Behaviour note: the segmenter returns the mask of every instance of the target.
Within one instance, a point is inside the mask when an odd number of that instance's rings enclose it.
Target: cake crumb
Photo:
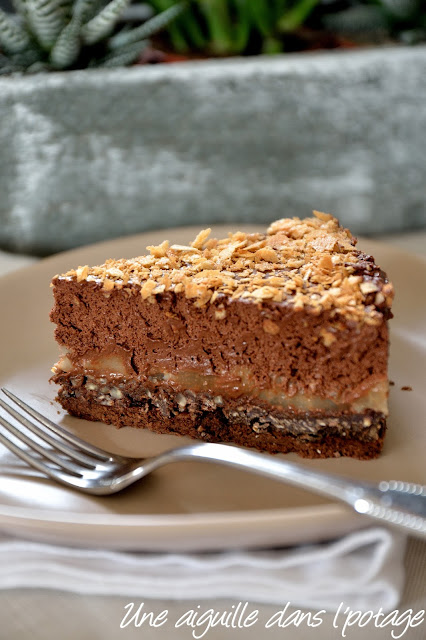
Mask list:
[[[327,347],[331,346],[336,340],[336,336],[333,333],[323,328],[320,331],[320,335],[322,339],[324,345]]]
[[[265,333],[272,335],[277,335],[279,332],[279,327],[276,323],[269,319],[267,319],[263,321],[263,329]]]
[[[403,391],[412,391],[412,387],[410,386],[402,386],[401,389]]]
[[[220,305],[215,311],[215,318],[219,320],[221,320],[225,318],[226,316],[226,310],[223,305]]]

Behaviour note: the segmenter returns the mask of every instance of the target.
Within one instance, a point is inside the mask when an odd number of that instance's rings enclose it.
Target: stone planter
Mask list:
[[[161,227],[219,222],[268,222],[278,217],[309,214],[313,208],[332,212],[359,234],[406,229],[426,225],[425,170],[426,92],[426,47],[379,49],[200,62],[105,71],[85,71],[0,79],[0,248],[44,254],[103,239]]]

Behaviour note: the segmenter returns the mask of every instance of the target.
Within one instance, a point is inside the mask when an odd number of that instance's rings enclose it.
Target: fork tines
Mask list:
[[[8,432],[9,436],[0,431],[0,442],[27,463],[45,473],[58,479],[58,471],[64,470],[79,477],[84,469],[92,469],[99,465],[106,464],[112,460],[109,454],[101,449],[82,440],[47,418],[18,398],[11,392],[3,388],[1,390],[14,406],[0,398],[0,407],[11,416],[18,426],[5,418],[0,413],[0,424]],[[15,406],[20,408],[19,412]]]

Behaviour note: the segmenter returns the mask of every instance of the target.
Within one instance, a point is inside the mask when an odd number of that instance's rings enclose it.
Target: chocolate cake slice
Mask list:
[[[163,244],[148,247],[150,254],[130,260],[110,260],[98,267],[83,266],[53,278],[55,305],[51,313],[56,339],[67,351],[54,367],[52,380],[60,385],[58,401],[72,415],[116,425],[146,428],[162,433],[182,434],[207,441],[230,442],[271,452],[295,452],[306,457],[352,456],[364,460],[380,454],[386,429],[388,383],[387,376],[388,326],[394,289],[373,259],[355,248],[356,239],[330,215],[314,212],[315,217],[283,219],[273,223],[265,234],[237,232],[219,240],[210,238],[210,229],[201,231],[189,246]]]

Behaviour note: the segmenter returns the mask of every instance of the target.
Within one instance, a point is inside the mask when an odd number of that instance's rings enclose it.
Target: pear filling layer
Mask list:
[[[84,356],[77,361],[72,361],[68,355],[63,356],[51,371],[56,374],[66,373],[71,375],[71,385],[81,384],[81,375],[86,378],[85,385],[88,391],[100,391],[99,403],[110,405],[124,397],[125,383],[139,381],[148,393],[162,387],[166,386],[176,391],[176,402],[183,404],[185,391],[211,396],[214,405],[218,406],[223,402],[223,397],[235,399],[242,397],[275,407],[301,412],[320,411],[349,411],[355,413],[362,413],[369,410],[387,415],[388,381],[384,380],[377,382],[361,396],[350,402],[340,402],[338,398],[331,399],[312,394],[297,393],[290,395],[279,389],[280,380],[276,379],[274,388],[261,389],[251,382],[249,372],[238,370],[224,376],[206,375],[196,371],[182,371],[176,372],[150,371],[147,376],[137,376],[131,367],[129,355],[122,350],[113,353],[96,355],[92,354]]]

